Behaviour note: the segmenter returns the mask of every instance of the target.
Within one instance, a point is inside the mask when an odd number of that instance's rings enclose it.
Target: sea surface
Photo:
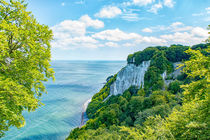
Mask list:
[[[68,136],[70,131],[74,128],[79,126],[81,121],[81,115],[83,104],[102,88],[105,82],[107,77],[116,73],[124,66],[126,65],[126,61],[52,61],[52,68],[54,68],[56,81],[54,82],[50,80],[45,84],[48,92],[49,93],[42,96],[42,101],[45,105],[39,108],[34,112],[24,112],[24,116],[26,120],[26,124],[24,128],[18,129],[13,127],[10,130],[2,140],[64,140]]]

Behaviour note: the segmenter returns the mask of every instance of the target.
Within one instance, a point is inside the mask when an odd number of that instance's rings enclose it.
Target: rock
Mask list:
[[[175,62],[177,63],[173,63],[174,69],[174,71],[168,75],[168,77],[172,77],[173,78],[168,80],[167,78],[166,71],[162,74],[162,77],[164,81],[165,85],[167,85],[167,86],[177,78],[179,74],[180,75],[181,74],[181,70],[183,70],[183,67],[182,67],[178,69],[176,68],[178,68],[180,64],[183,64],[180,62]]]
[[[141,64],[137,66],[134,64],[129,64],[121,70],[119,72],[117,75],[116,80],[110,87],[110,95],[124,94],[122,93],[132,85],[140,87],[142,85],[143,87],[144,83],[144,75],[150,65],[150,61],[145,61]]]

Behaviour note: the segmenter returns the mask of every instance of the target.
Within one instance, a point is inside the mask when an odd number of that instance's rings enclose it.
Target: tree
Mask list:
[[[27,5],[23,0],[22,1],[18,0],[19,1],[10,0],[9,2],[5,0],[0,0],[0,137],[3,136],[5,131],[8,131],[9,127],[12,126],[19,128],[23,126],[25,121],[22,112],[25,110],[29,111],[33,111],[37,108],[42,105],[40,98],[41,95],[46,92],[43,82],[50,78],[54,78],[54,74],[53,70],[50,66],[51,50],[50,42],[54,36],[48,26],[39,24],[31,13],[26,11]]]
[[[168,89],[171,93],[176,94],[179,92],[181,92],[181,90],[180,85],[183,83],[177,80],[176,80],[172,82],[171,82],[168,87]]]
[[[186,61],[183,65],[185,66],[183,70],[192,81],[190,84],[182,85],[184,98],[182,106],[173,109],[173,112],[169,116],[164,119],[158,120],[158,122],[152,125],[147,125],[148,121],[150,124],[155,119],[160,119],[160,117],[150,118],[145,122],[145,126],[143,136],[146,138],[151,136],[155,136],[156,138],[163,139],[202,139],[210,139],[209,130],[210,130],[209,107],[209,85],[210,69],[209,71],[210,63],[210,56],[205,56],[198,50],[194,50],[190,49],[185,52],[190,55],[190,60]],[[206,50],[206,52],[210,53],[210,49],[209,46]]]

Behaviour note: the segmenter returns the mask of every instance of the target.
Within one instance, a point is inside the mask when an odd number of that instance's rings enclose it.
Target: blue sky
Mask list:
[[[48,25],[54,31],[54,41],[52,41],[52,59],[55,60],[125,60],[128,54],[141,50],[149,46],[155,46],[159,45],[168,46],[171,44],[176,44],[191,45],[200,43],[208,37],[208,32],[206,28],[210,22],[210,0],[27,0],[28,6],[28,10],[33,13],[40,23]]]

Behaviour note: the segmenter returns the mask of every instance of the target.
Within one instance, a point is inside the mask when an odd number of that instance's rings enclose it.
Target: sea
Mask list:
[[[23,112],[25,119],[26,123],[24,127],[19,129],[12,127],[10,129],[2,140],[63,140],[68,137],[71,130],[79,126],[81,122],[81,116],[83,104],[102,88],[105,82],[106,82],[106,78],[117,73],[118,71],[126,65],[126,61],[69,61],[57,60],[51,62],[52,67],[55,72],[55,81],[50,80],[45,83],[48,94],[44,94],[41,98],[42,102],[46,105],[40,107],[36,111],[28,113],[27,111]]]

